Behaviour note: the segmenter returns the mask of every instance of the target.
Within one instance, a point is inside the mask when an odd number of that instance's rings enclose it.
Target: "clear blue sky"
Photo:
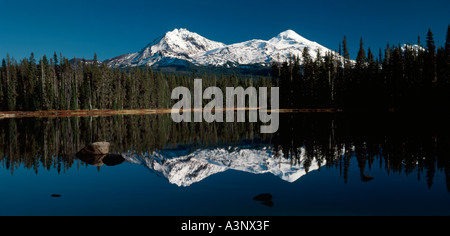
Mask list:
[[[96,52],[99,59],[103,60],[123,54],[138,51],[159,36],[175,28],[186,28],[207,38],[229,44],[252,39],[270,39],[285,30],[291,29],[305,37],[336,51],[345,34],[349,42],[351,58],[355,58],[359,45],[359,39],[363,37],[365,48],[371,47],[377,56],[379,48],[384,49],[387,43],[393,44],[404,43],[416,43],[418,34],[424,43],[428,27],[434,33],[436,44],[444,45],[447,27],[450,22],[450,0],[405,1],[385,0],[372,1],[342,0],[344,1],[326,0],[293,1],[289,0],[278,1],[274,0],[247,1],[243,0],[217,1],[195,1],[162,0],[156,1],[130,0],[119,1],[81,0],[72,1],[60,0],[0,0],[0,58],[4,58],[8,53],[18,61],[34,52],[37,58],[44,54],[52,56],[54,52],[60,53],[69,58],[92,58]]]

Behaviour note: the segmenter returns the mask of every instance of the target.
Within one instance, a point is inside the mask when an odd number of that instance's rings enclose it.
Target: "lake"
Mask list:
[[[450,215],[450,128],[448,116],[440,114],[427,115],[419,114],[321,114],[283,113],[280,117],[280,130],[274,134],[260,134],[258,123],[174,123],[168,114],[92,117],[28,118],[0,120],[0,215],[12,216],[17,215],[87,215],[150,216],[276,216],[335,215]],[[110,143],[113,157],[85,158],[77,157],[77,152],[91,142],[106,141]]]

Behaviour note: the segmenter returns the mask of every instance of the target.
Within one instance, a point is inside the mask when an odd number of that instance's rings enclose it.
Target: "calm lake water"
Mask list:
[[[217,124],[195,123],[176,124],[166,115],[65,118],[32,118],[0,120],[0,215],[120,215],[193,216],[197,215],[226,216],[352,215],[450,215],[450,131],[447,115],[385,115],[363,114],[345,115],[317,114],[281,114],[280,130],[274,135],[260,135],[260,125],[248,123],[229,123]],[[77,157],[76,153],[86,145],[98,141],[111,142],[111,152],[118,155],[91,159]],[[262,193],[262,199],[254,198]]]

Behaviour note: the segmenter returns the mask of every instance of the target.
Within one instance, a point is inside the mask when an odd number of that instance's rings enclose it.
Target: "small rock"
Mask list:
[[[87,155],[105,155],[109,154],[110,148],[110,143],[108,142],[96,142],[88,145],[81,150],[80,149],[80,154]]]
[[[363,182],[367,182],[374,179],[374,177],[366,175],[362,175],[361,178],[361,179]]]
[[[264,194],[260,194],[254,197],[253,200],[258,201],[269,201],[273,199],[271,198],[273,198],[271,194],[267,193],[262,193]]]

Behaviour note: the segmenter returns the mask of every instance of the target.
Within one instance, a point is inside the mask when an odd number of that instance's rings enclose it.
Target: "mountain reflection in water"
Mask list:
[[[437,172],[445,174],[447,191],[450,191],[450,141],[448,117],[444,116],[423,117],[415,115],[401,116],[392,114],[388,115],[359,114],[353,115],[314,114],[280,114],[280,130],[274,134],[259,134],[259,124],[243,123],[174,123],[168,115],[118,116],[105,117],[33,118],[0,120],[0,163],[13,174],[16,168],[33,169],[37,174],[39,167],[60,172],[76,167],[79,159],[74,155],[87,144],[100,140],[106,140],[111,143],[111,153],[115,154],[98,159],[80,158],[84,164],[101,166],[117,165],[123,162],[138,164],[144,166],[156,174],[179,186],[189,186],[202,180],[211,175],[229,170],[235,170],[258,174],[263,173],[270,173],[288,182],[294,182],[309,172],[325,167],[339,169],[341,177],[347,182],[350,160],[356,159],[362,182],[376,181],[377,176],[371,176],[366,173],[373,165],[379,165],[388,173],[395,172],[404,174],[417,173],[419,179],[424,177],[430,189],[433,185],[433,180]]]
[[[143,155],[131,154],[127,154],[123,155],[127,162],[142,165],[166,179],[171,183],[185,187],[202,180],[211,175],[229,170],[234,170],[257,174],[270,173],[288,182],[293,182],[297,180],[302,176],[306,174],[304,163],[307,157],[302,157],[297,163],[293,163],[287,158],[274,158],[275,154],[270,146],[232,146],[204,149],[200,149],[190,152],[189,149],[156,151],[151,154],[147,153]],[[316,160],[314,163],[309,163],[308,170],[314,170],[320,167]]]

